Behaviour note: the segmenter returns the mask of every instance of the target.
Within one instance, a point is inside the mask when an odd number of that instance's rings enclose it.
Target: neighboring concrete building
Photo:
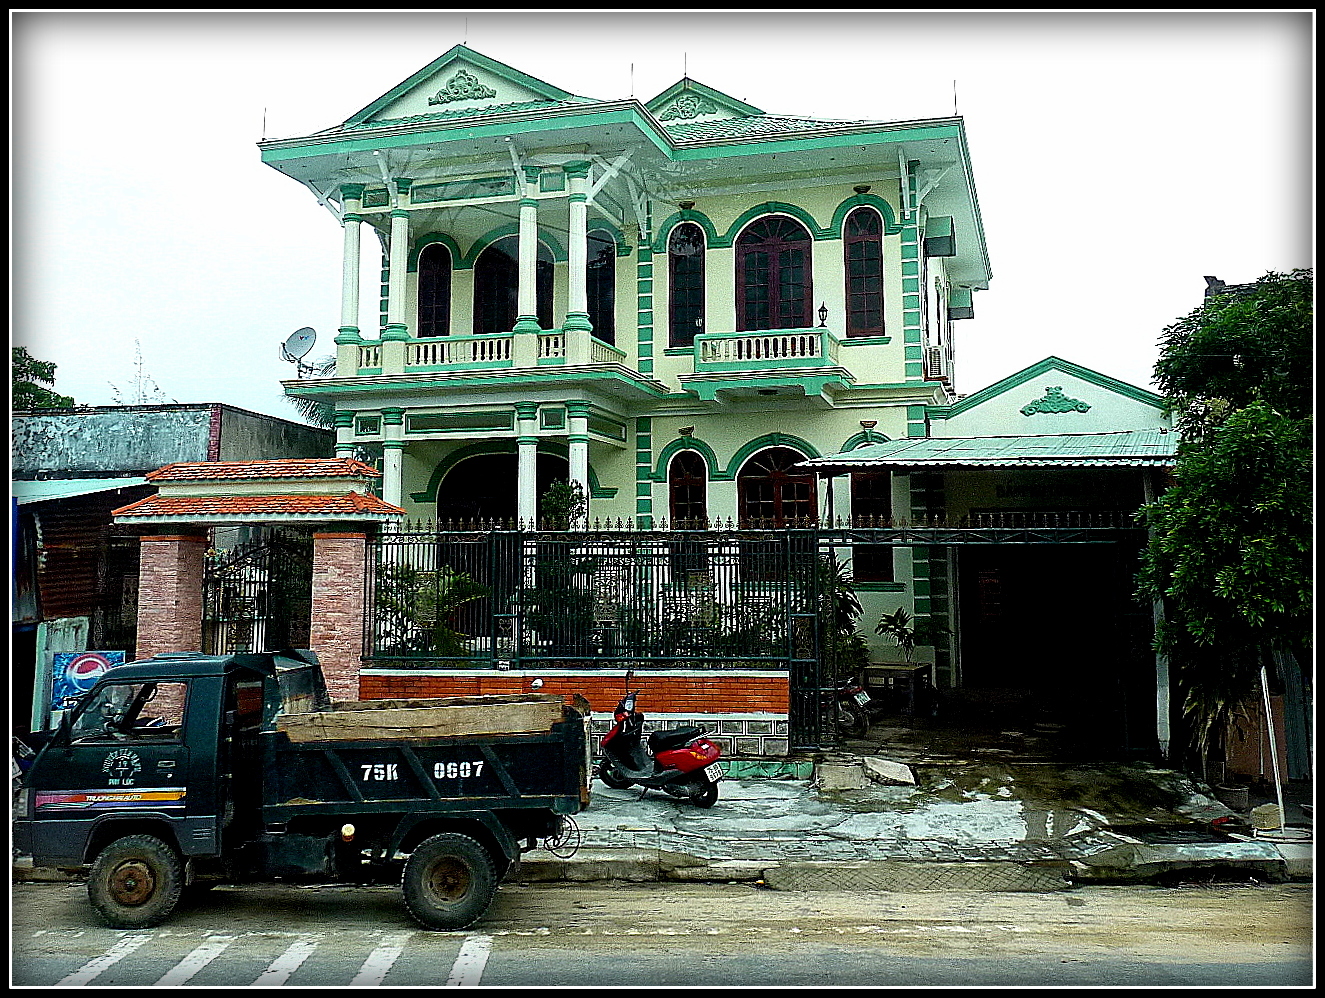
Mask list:
[[[11,480],[14,581],[12,629],[13,726],[24,729],[43,709],[28,693],[40,693],[49,682],[50,654],[57,651],[122,650],[132,657],[135,648],[138,572],[138,537],[112,528],[111,511],[156,492],[146,475],[174,462],[329,456],[334,448],[332,432],[218,403],[98,407],[17,411],[11,417]]]

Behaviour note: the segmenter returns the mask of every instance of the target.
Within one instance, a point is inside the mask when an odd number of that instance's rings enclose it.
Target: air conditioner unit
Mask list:
[[[941,346],[927,346],[925,350],[925,374],[926,380],[948,383],[950,375],[946,357]]]

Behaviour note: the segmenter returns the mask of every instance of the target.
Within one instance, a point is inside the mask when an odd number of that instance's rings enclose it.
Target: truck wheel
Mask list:
[[[463,834],[442,833],[425,840],[411,854],[404,869],[402,887],[407,907],[415,919],[426,928],[440,930],[460,930],[476,921],[487,909],[496,891],[497,877],[491,857],[477,841]]]
[[[152,927],[166,920],[176,907],[182,892],[182,864],[175,850],[160,839],[149,835],[132,835],[115,840],[103,848],[94,861],[89,875],[88,892],[90,903],[106,923],[113,927],[130,929]]]

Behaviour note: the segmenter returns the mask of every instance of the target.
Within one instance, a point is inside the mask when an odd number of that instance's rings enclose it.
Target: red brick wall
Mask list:
[[[364,593],[366,533],[314,533],[310,647],[318,656],[330,696],[334,700],[352,701],[359,698],[358,681],[363,644]]]
[[[545,681],[538,691],[570,697],[578,693],[586,698],[596,712],[610,712],[625,692],[625,678],[619,673],[551,674],[491,672],[479,675],[391,674],[364,673],[359,680],[359,696],[361,700],[525,693],[534,692],[529,684],[536,674]],[[631,687],[641,690],[640,709],[647,713],[678,712],[722,713],[764,712],[786,714],[789,709],[789,685],[787,676],[754,676],[724,672],[683,675],[640,673],[635,676]]]
[[[141,541],[136,654],[141,660],[163,652],[180,651],[200,651],[202,644],[202,583],[206,537],[197,535],[143,536]]]

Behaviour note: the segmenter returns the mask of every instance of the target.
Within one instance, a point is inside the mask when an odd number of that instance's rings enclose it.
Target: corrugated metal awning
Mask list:
[[[1175,463],[1178,434],[1171,430],[1160,428],[1149,430],[1071,434],[985,437],[933,437],[900,439],[862,446],[846,453],[806,460],[796,467],[825,474],[888,468],[938,467],[943,468],[1092,467],[1169,467]]]
[[[11,494],[19,506],[30,503],[70,498],[149,484],[145,478],[138,477],[57,479],[35,481],[11,481]]]

